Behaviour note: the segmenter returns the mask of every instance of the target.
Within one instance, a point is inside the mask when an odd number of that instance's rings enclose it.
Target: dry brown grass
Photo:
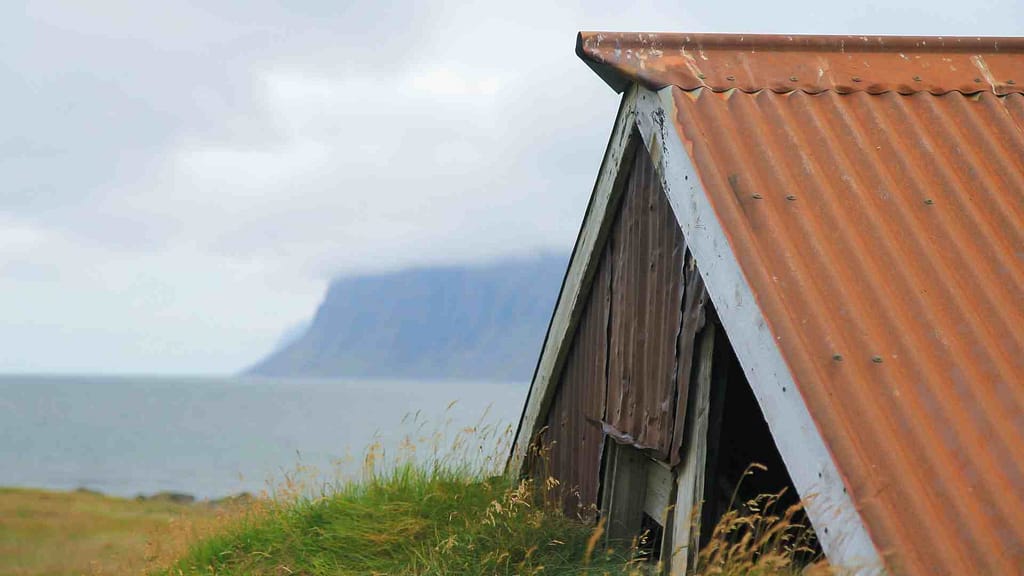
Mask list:
[[[146,541],[143,566],[122,566],[110,574],[148,573],[168,567],[178,560],[194,544],[236,526],[239,522],[256,519],[266,514],[270,505],[267,495],[265,493],[255,498],[243,498],[221,502],[214,506],[203,504],[194,505],[189,508],[200,508],[198,512],[191,510],[174,518],[150,531]]]
[[[744,507],[732,509],[723,516],[715,527],[710,540],[697,556],[697,573],[703,576],[756,576],[801,574],[819,576],[829,576],[836,574],[818,554],[813,542],[813,531],[800,519],[803,504],[794,504],[783,510],[776,510],[782,493],[761,495],[744,503]]]
[[[732,496],[728,510],[716,524],[708,542],[696,555],[697,574],[704,576],[774,576],[778,575],[833,576],[838,573],[829,566],[818,550],[815,534],[804,516],[804,502],[799,502],[779,510],[785,491],[775,494],[762,494],[744,502],[736,502],[739,485]],[[766,467],[752,462],[742,474],[741,480]]]
[[[0,488],[0,574],[15,576],[45,576],[121,574],[140,574],[168,564],[184,553],[192,543],[218,531],[232,523],[242,509],[239,505],[213,507],[201,504],[187,505],[161,501],[140,501],[110,497],[90,492],[54,492],[42,490]]]

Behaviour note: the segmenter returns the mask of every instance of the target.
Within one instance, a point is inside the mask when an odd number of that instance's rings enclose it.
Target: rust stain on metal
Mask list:
[[[893,92],[908,94],[922,91],[939,94],[955,91],[968,94],[988,89],[998,94],[1021,93],[1024,70],[1020,57],[1024,50],[1024,38],[964,37],[823,36],[580,32],[576,52],[611,86],[620,92],[634,80],[653,90],[672,85],[685,90],[707,87],[719,92],[735,88],[747,92],[768,90],[779,93],[798,91],[817,93],[832,90],[843,93],[863,91],[874,94]],[[988,85],[976,81],[980,73]]]
[[[882,94],[759,90],[729,95],[704,88],[674,91],[676,129],[690,152],[705,189],[798,386],[874,542],[893,574],[1016,573],[1024,564],[1024,330],[1024,94],[1005,92],[999,83],[963,94],[960,81],[907,94],[887,90]],[[1004,78],[1024,62],[1019,40],[999,41],[1000,52],[983,56],[992,78]],[[756,49],[764,66],[748,82],[776,74],[776,66],[794,55],[773,43]],[[937,68],[937,57],[972,58],[965,46],[952,53],[932,41],[914,53]],[[883,45],[869,54],[876,63],[896,56]],[[863,69],[866,81],[885,86],[886,81]],[[799,202],[784,201],[787,190],[800,190]],[[764,201],[747,201],[753,190],[764,191]],[[922,73],[925,85],[942,75]],[[975,51],[993,42],[970,42]],[[817,48],[834,57],[827,43]]]

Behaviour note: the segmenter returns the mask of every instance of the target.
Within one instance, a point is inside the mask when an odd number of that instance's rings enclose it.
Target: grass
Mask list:
[[[89,492],[52,492],[43,490],[2,488],[0,492],[0,574],[9,575],[55,576],[102,573],[107,574],[138,574],[152,564],[147,558],[178,556],[186,550],[189,543],[184,537],[175,537],[187,526],[190,532],[207,525],[213,531],[220,513],[208,507],[180,505],[168,502],[138,501],[109,497]],[[163,543],[162,550],[146,550],[156,537]]]
[[[703,576],[832,576],[840,573],[828,564],[817,549],[814,532],[803,518],[803,503],[792,504],[783,510],[777,509],[785,490],[777,494],[761,494],[737,507],[734,494],[728,510],[713,528],[709,541],[698,553],[696,559],[696,572]],[[743,477],[750,475],[755,468],[765,469],[762,465],[753,463],[744,472]]]
[[[336,483],[311,490],[301,471],[290,477],[271,499],[262,500],[225,532],[198,542],[177,563],[160,573],[168,575],[346,575],[387,574],[392,575],[593,574],[621,573],[632,564],[628,542],[617,551],[598,550],[593,528],[564,517],[540,496],[549,486],[536,487],[529,481],[513,482],[501,473],[511,431],[479,426],[460,431],[450,443],[443,433],[429,436],[427,457],[415,454],[422,442],[407,441],[397,458],[386,459],[379,444],[368,449],[359,480]]]
[[[511,431],[479,426],[460,431],[450,443],[442,433],[407,441],[395,457],[387,458],[379,443],[368,450],[356,477],[324,484],[315,471],[299,467],[268,495],[215,509],[208,506],[117,499],[90,493],[55,493],[32,490],[0,490],[0,574],[147,574],[167,576],[208,575],[417,575],[574,574],[641,575],[651,567],[638,559],[637,542],[605,542],[601,525],[587,525],[565,517],[551,495],[560,492],[557,481],[514,481],[501,473]],[[700,575],[792,576],[807,573],[808,531],[799,524],[797,506],[776,513],[777,496],[763,496],[736,507],[716,527],[710,543],[697,556]],[[831,574],[827,565],[813,565],[813,574]],[[417,454],[426,445],[428,454]]]
[[[511,489],[504,478],[470,479],[406,466],[368,483],[349,486],[332,495],[269,506],[222,535],[200,542],[166,574],[273,575],[299,573],[308,575],[423,574],[478,575],[504,574],[598,574],[622,570],[628,558],[622,553],[587,557],[592,530],[532,502],[532,488],[526,482]]]
[[[368,450],[361,480],[322,487],[312,494],[297,474],[273,498],[261,501],[226,531],[196,543],[183,558],[159,574],[167,576],[206,575],[410,575],[442,574],[463,576],[561,574],[648,575],[650,566],[639,559],[637,542],[605,543],[600,522],[596,527],[566,518],[548,495],[558,493],[558,482],[551,478],[539,486],[530,481],[516,481],[499,474],[510,431],[505,431],[497,450],[486,450],[494,430],[474,428],[462,431],[440,457],[437,448],[429,459],[401,457],[379,468],[383,456],[378,445]],[[715,529],[710,543],[697,555],[699,574],[730,576],[749,575],[765,576],[805,574],[811,549],[808,530],[797,521],[799,506],[776,513],[777,495],[766,495],[747,502],[726,515]],[[813,564],[810,573],[831,574],[826,564]],[[415,452],[415,443],[406,443],[406,453]]]

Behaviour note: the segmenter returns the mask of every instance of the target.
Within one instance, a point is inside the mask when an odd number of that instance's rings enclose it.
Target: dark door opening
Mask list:
[[[700,547],[706,546],[711,537],[715,526],[730,507],[742,509],[745,503],[761,495],[783,493],[773,507],[778,515],[800,500],[774,441],[767,423],[724,330],[716,331],[711,385],[707,469],[705,477],[704,504],[701,513]],[[821,554],[816,539],[811,536],[809,544],[813,552],[806,555],[808,559]],[[811,526],[801,511],[793,520],[798,523]],[[756,468],[749,468],[752,464],[761,465]]]

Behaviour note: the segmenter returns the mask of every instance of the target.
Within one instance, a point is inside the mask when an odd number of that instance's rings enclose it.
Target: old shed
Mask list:
[[[576,53],[623,98],[531,386],[511,464],[522,472],[559,478],[566,511],[588,520],[603,514],[611,531],[624,536],[646,527],[659,531],[671,572],[682,574],[748,462],[769,464],[751,489],[796,488],[830,562],[863,573],[929,574],[1024,573],[1024,40],[1015,38],[854,37],[580,33]],[[551,449],[544,459],[523,457],[539,441]],[[703,503],[699,524],[691,528],[690,511]]]

